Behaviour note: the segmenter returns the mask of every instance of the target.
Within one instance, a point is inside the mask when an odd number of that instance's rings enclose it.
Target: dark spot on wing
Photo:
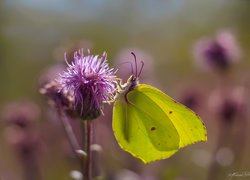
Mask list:
[[[156,130],[156,127],[150,127],[152,128],[149,130],[154,131]]]
[[[169,114],[172,114],[173,112],[174,111],[169,111]]]

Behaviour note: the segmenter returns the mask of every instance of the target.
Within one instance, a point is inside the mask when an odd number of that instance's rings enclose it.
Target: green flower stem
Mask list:
[[[87,139],[88,137],[87,142],[87,157],[86,161],[87,167],[87,179],[90,180],[92,179],[92,167],[91,169],[92,164],[91,159],[92,161],[91,145],[92,141],[92,123],[91,121],[87,121],[87,134],[88,132]]]
[[[78,151],[82,149],[81,148],[77,140],[77,138],[76,138],[68,118],[63,112],[60,108],[58,111],[59,117],[60,120],[64,130],[69,142],[72,149],[75,155],[75,156],[80,162],[81,164],[81,159],[82,159],[79,155]]]
[[[207,180],[218,179],[218,175],[219,177],[221,170],[222,172],[222,167],[220,166],[216,160],[216,154],[219,150],[222,147],[226,146],[227,143],[224,141],[227,140],[230,134],[230,126],[228,126],[222,122],[220,122],[219,127],[219,134],[217,139],[217,143],[213,153],[212,161],[209,168],[208,173],[208,175]]]
[[[92,137],[92,120],[83,120],[82,124],[84,124],[81,126],[84,133],[82,134],[84,135],[83,140],[84,150],[87,154],[86,158],[84,158],[84,169],[82,171],[84,176],[86,180],[92,180],[92,155],[91,151]]]
[[[31,152],[27,154],[23,153],[22,158],[21,156],[22,160],[24,173],[24,179],[27,180],[32,180],[37,179],[35,180],[40,180],[42,179],[39,169],[38,160],[35,154],[34,153],[36,152]]]
[[[63,125],[65,131],[69,139],[70,145],[71,143],[72,149],[75,151],[73,152],[77,152],[77,150],[80,150],[80,145],[79,145],[77,140],[75,136],[71,126],[67,117],[68,116],[66,116],[62,113],[60,113],[60,117],[62,118],[60,118]]]

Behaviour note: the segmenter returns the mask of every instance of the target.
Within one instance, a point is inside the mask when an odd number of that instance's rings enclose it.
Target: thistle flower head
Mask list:
[[[65,90],[73,94],[74,100],[74,108],[79,114],[82,119],[87,120],[97,118],[102,112],[103,102],[113,100],[114,96],[114,92],[116,87],[115,78],[116,78],[115,73],[112,69],[109,68],[106,57],[107,57],[105,51],[101,57],[95,56],[88,52],[88,55],[84,55],[82,49],[74,53],[74,60],[71,64],[67,63],[68,67],[66,71],[62,74],[60,74],[58,81],[61,86],[61,90]]]
[[[222,89],[216,90],[210,95],[208,105],[212,112],[216,114],[219,118],[225,122],[230,124],[236,117],[240,117],[245,113],[246,107],[246,105],[245,98],[246,100],[245,87],[234,87],[231,89]]]
[[[8,104],[4,107],[3,114],[3,119],[5,119],[8,125],[13,126],[13,125],[18,127],[22,129],[24,129],[28,128],[33,125],[34,121],[39,117],[40,113],[40,109],[38,106],[38,105],[31,101],[27,100],[21,100],[23,101],[19,101]]]
[[[198,91],[197,90],[193,90],[194,89],[190,90],[185,90],[185,93],[183,93],[181,98],[180,101],[183,104],[189,108],[193,110],[197,111],[197,109],[200,105],[200,95]]]
[[[229,68],[231,64],[236,62],[239,60],[240,56],[240,51],[236,41],[233,35],[228,31],[224,31],[219,33],[218,34],[214,39],[204,38],[197,42],[194,49],[194,54],[197,60],[197,62],[203,69],[210,70],[214,70],[218,71],[223,72]]]

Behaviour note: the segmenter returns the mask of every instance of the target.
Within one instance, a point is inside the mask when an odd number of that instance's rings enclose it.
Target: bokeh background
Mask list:
[[[1,114],[5,113],[5,105],[17,101],[31,101],[37,104],[39,113],[33,126],[39,137],[39,147],[37,151],[39,170],[42,175],[42,179],[52,180],[57,179],[63,180],[72,179],[69,172],[79,168],[77,162],[72,156],[70,148],[61,126],[49,105],[46,98],[39,93],[40,83],[40,78],[45,69],[53,65],[64,62],[64,52],[70,53],[78,48],[89,48],[95,54],[100,54],[106,50],[111,67],[120,69],[125,79],[131,71],[129,64],[120,64],[124,61],[132,61],[131,50],[137,54],[137,58],[146,61],[141,81],[156,86],[172,97],[183,102],[187,96],[192,96],[198,104],[195,110],[202,118],[208,130],[208,142],[186,147],[169,159],[154,163],[150,165],[144,165],[140,162],[121,150],[114,139],[111,128],[111,113],[112,106],[105,107],[105,116],[95,121],[95,142],[102,146],[102,152],[97,153],[96,164],[97,169],[95,173],[106,179],[176,179],[181,180],[208,179],[210,174],[215,174],[214,179],[226,179],[231,172],[250,172],[249,137],[249,108],[247,104],[249,93],[248,85],[249,81],[250,31],[250,1],[246,0],[188,0],[139,0],[135,1],[95,0],[90,1],[80,0],[0,0],[0,102]],[[241,57],[239,63],[233,65],[227,76],[221,76],[213,72],[205,72],[195,64],[193,49],[195,43],[202,37],[215,37],[217,32],[225,29],[230,31],[235,37],[241,50]],[[240,121],[244,119],[244,124],[222,122],[209,108],[208,102],[210,98],[210,94],[220,86],[225,82],[227,87],[244,87],[245,91],[244,102],[245,110],[244,118],[240,115],[233,121]],[[2,114],[0,124],[0,179],[23,179],[23,166],[17,151],[17,146],[9,141],[12,132],[8,130],[4,116]],[[225,129],[227,136],[219,135]],[[219,171],[212,171],[212,167],[216,166]],[[234,150],[233,147],[238,147],[241,151]]]

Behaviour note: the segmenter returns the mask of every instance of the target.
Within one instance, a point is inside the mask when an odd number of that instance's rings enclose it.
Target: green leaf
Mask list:
[[[115,136],[121,148],[130,153],[134,156],[140,158],[145,163],[167,158],[172,155],[182,147],[200,141],[206,141],[206,129],[199,117],[193,112],[184,106],[178,103],[159,90],[148,85],[138,85],[126,94],[122,93],[115,103],[113,111],[113,128]],[[126,101],[125,95],[127,99]]]

